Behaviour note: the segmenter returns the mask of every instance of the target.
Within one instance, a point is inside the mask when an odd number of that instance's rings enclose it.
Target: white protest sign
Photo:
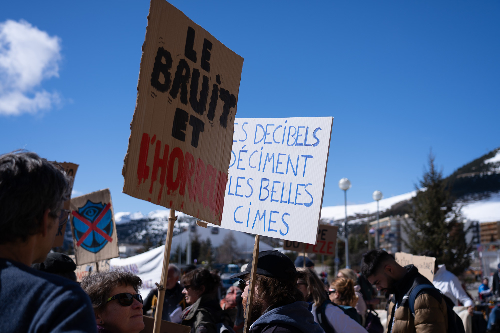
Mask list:
[[[236,118],[235,122],[233,142],[221,227],[228,229],[277,238],[315,244],[323,194],[333,117],[302,118]]]

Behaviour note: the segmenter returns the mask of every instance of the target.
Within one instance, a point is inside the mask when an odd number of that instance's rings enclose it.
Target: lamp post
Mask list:
[[[376,241],[375,248],[378,249],[379,247],[379,202],[383,197],[383,196],[382,192],[378,191],[379,190],[373,192],[373,198],[376,202],[377,200],[377,221],[376,234],[375,243]]]
[[[344,224],[345,242],[345,252],[346,264],[346,268],[350,268],[349,262],[348,245],[348,235],[347,222],[348,224],[347,215],[347,190],[351,188],[351,184],[349,180],[346,178],[342,178],[339,182],[339,188],[344,191],[345,197],[345,220]]]

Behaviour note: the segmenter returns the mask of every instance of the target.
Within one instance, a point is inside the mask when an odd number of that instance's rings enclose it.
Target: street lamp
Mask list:
[[[379,190],[373,192],[373,198],[376,202],[377,200],[377,220],[376,237],[375,242],[376,240],[375,248],[378,249],[379,247],[379,202],[383,197],[383,196],[382,192],[378,191]]]
[[[347,215],[347,190],[351,188],[351,184],[349,180],[346,178],[342,178],[339,182],[339,188],[344,191],[345,197],[345,220],[344,224],[345,240],[345,250],[346,264],[346,268],[350,268],[349,262],[348,247],[348,235],[347,222],[348,224]]]

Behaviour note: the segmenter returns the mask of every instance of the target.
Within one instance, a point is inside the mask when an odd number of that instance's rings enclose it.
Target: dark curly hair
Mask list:
[[[109,271],[105,272],[94,273],[84,278],[81,283],[82,289],[89,295],[95,312],[99,312],[103,310],[106,304],[107,299],[113,295],[109,295],[114,287],[121,286],[132,286],[137,293],[142,284],[142,280],[137,276],[129,272],[117,271]]]
[[[203,286],[205,289],[203,294],[210,294],[215,292],[220,284],[220,278],[218,274],[213,274],[208,270],[204,268],[198,268],[187,273],[182,277],[181,281],[182,285],[189,285],[191,289],[197,290],[201,290]]]
[[[49,209],[52,217],[57,217],[57,210],[62,208],[62,203],[70,197],[70,181],[61,168],[31,152],[21,151],[0,155],[0,244],[19,240],[26,241],[29,236],[35,235],[39,232],[45,211]]]
[[[263,275],[257,274],[256,277],[256,286],[258,291],[259,297],[263,298],[269,306],[277,307],[299,301],[303,301],[304,299],[303,295],[297,287],[297,278],[291,279],[280,279],[268,277]]]
[[[372,250],[364,254],[363,256],[361,268],[361,274],[366,278],[367,278],[376,273],[381,264],[389,260],[394,261],[394,257],[385,251],[380,249]]]

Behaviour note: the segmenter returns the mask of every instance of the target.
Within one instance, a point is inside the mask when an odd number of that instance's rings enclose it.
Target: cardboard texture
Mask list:
[[[52,163],[60,165],[64,170],[71,180],[70,187],[70,193],[72,191],[77,170],[79,165],[73,163],[65,162],[61,163],[57,162],[52,162]],[[62,226],[59,227],[53,247],[59,247],[63,245],[64,239],[64,234],[67,227],[68,227],[68,222]],[[70,210],[70,205],[71,199],[65,201],[63,209]]]
[[[162,320],[161,322],[160,333],[189,333],[191,329],[189,326],[182,325]],[[154,324],[154,318],[147,316],[143,316],[145,327],[141,332],[142,333],[151,333],[153,332]]]
[[[395,253],[396,262],[402,266],[406,266],[407,265],[412,264],[418,268],[419,273],[426,277],[429,281],[433,282],[435,263],[436,258],[432,257],[422,256],[417,256],[401,252]]]
[[[109,271],[110,269],[110,261],[108,260],[100,260],[102,261],[91,263],[89,263],[77,266],[75,273],[77,278],[77,282],[81,282],[84,277],[87,276],[92,273]],[[72,260],[76,262],[76,259],[74,255],[68,255],[70,256]],[[99,266],[99,270],[97,270],[96,264],[100,265]]]
[[[323,197],[325,179],[329,150],[333,117],[312,118],[237,118],[235,122],[235,130],[229,168],[229,178],[226,186],[223,216],[221,227],[228,229],[293,241],[315,244]]]
[[[295,242],[286,240],[285,239],[283,249],[286,250],[296,251],[301,253],[305,252],[331,256],[335,256],[336,243],[338,227],[328,225],[320,224],[318,228],[317,236],[315,245],[307,244],[299,242]]]
[[[119,255],[117,235],[111,196],[109,189],[105,189],[75,198],[71,199],[71,223],[76,262],[79,265],[117,257]]]
[[[125,180],[123,192],[137,198],[180,211],[209,222],[219,225],[221,220],[233,134],[234,120],[236,112],[243,59],[226,47],[201,27],[192,21],[180,11],[164,0],[151,0],[151,4],[139,75],[137,103],[131,126],[131,134],[122,172]]]

